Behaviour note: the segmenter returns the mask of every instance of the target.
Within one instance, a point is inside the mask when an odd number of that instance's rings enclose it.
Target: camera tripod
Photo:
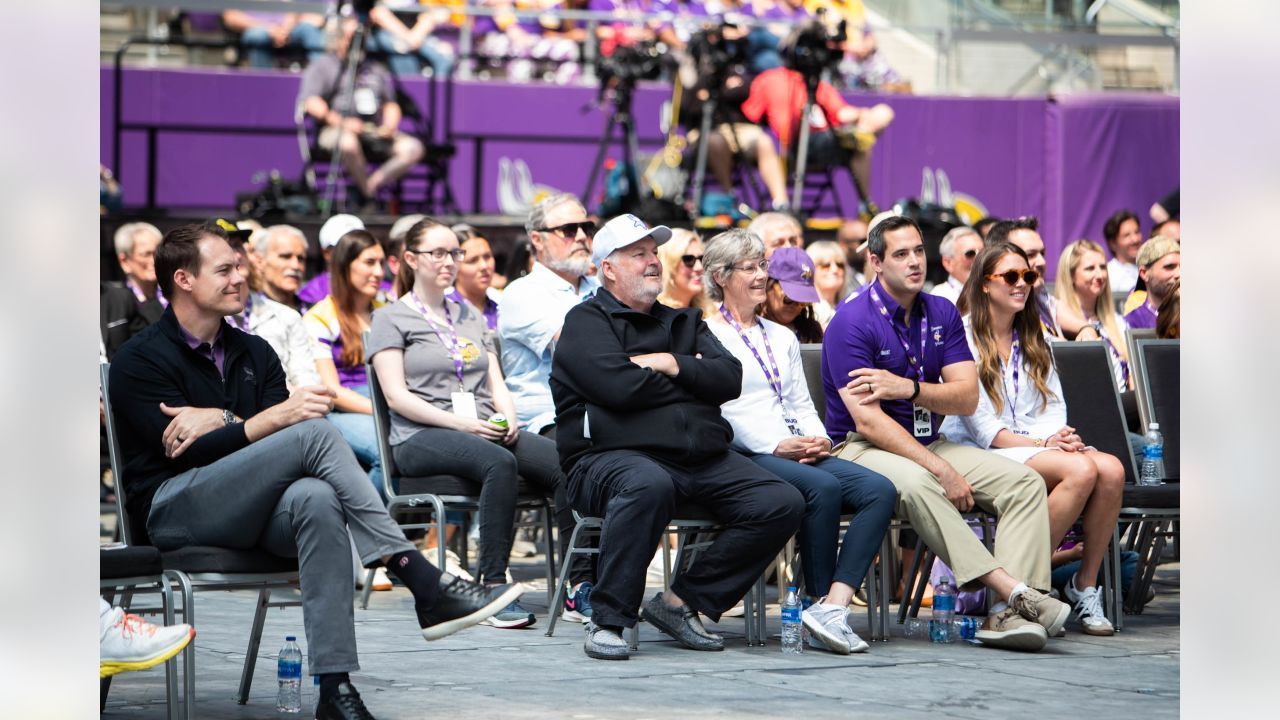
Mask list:
[[[807,168],[807,154],[811,132],[809,119],[813,110],[819,85],[828,80],[830,70],[824,67],[817,75],[808,69],[801,71],[805,81],[806,94],[802,112],[794,165],[796,170],[793,179],[792,208],[796,211],[800,211],[805,175]],[[856,172],[850,167],[850,177],[859,198],[873,215],[877,212],[876,205],[871,199],[866,188]]]
[[[621,129],[622,159],[626,180],[626,188],[622,198],[623,211],[633,211],[638,207],[640,198],[639,185],[639,173],[635,161],[639,153],[632,109],[632,99],[635,87],[635,78],[617,77],[611,101],[613,111],[610,116],[603,134],[598,142],[597,151],[582,199],[586,203],[590,203],[597,178],[603,168],[607,150],[615,141],[615,129]],[[602,100],[606,88],[601,87]]]

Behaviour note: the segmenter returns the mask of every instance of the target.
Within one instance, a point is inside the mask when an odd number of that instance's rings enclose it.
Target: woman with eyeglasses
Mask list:
[[[1120,511],[1125,473],[1119,459],[1086,445],[1077,430],[1067,425],[1061,383],[1034,304],[1028,307],[1039,273],[1030,269],[1026,254],[1017,246],[1003,241],[981,251],[963,288],[958,307],[964,318],[966,336],[977,365],[980,387],[978,410],[969,417],[948,416],[939,430],[951,441],[993,451],[1029,466],[1043,477],[1047,486],[1051,546],[1056,548],[1083,512],[1084,547],[1080,569],[1067,585],[1066,594],[1086,634],[1106,636],[1115,633],[1103,610],[1097,578]]]
[[[818,241],[809,245],[805,250],[815,264],[814,285],[820,300],[813,306],[815,317],[824,331],[835,313],[836,309],[845,296],[846,269],[845,264],[845,254],[840,245],[832,241]]]
[[[498,316],[498,303],[490,294],[492,283],[494,279],[496,263],[490,244],[487,239],[480,235],[470,225],[460,224],[451,228],[460,241],[463,257],[457,264],[453,292],[449,293],[448,299],[456,303],[467,302],[473,307],[481,311],[490,332],[496,332]]]
[[[814,286],[815,263],[803,249],[792,247],[782,247],[775,250],[768,260],[763,260],[769,277],[762,315],[767,319],[792,331],[801,343],[821,343],[823,334],[823,326],[817,320],[813,305],[821,300]]]
[[[1063,250],[1058,264],[1056,291],[1060,326],[1085,324],[1075,340],[1101,340],[1107,349],[1118,391],[1124,393],[1133,390],[1133,380],[1130,372],[1125,335],[1128,326],[1114,307],[1106,259],[1101,246],[1087,239],[1081,239],[1069,244]]]
[[[657,253],[663,269],[663,289],[656,300],[672,308],[696,307],[703,310],[705,316],[711,306],[705,295],[703,277],[703,244],[696,233],[682,229],[673,229],[670,239],[658,248]]]
[[[450,227],[426,217],[407,233],[400,280],[406,292],[399,300],[374,315],[368,351],[391,414],[390,442],[394,460],[406,476],[454,475],[480,484],[480,555],[477,581],[489,585],[504,584],[514,537],[518,475],[554,498],[562,554],[575,525],[565,494],[565,482],[553,441],[518,429],[515,406],[494,353],[493,337],[482,314],[470,304],[445,297],[466,255]],[[515,602],[484,623],[504,629],[532,626],[535,616]],[[580,576],[589,571],[589,562],[572,569]],[[493,422],[498,414],[506,417],[505,422]]]
[[[373,311],[383,305],[379,295],[383,274],[384,251],[372,234],[361,228],[342,235],[330,256],[330,294],[308,310],[302,319],[313,339],[315,366],[322,382],[336,393],[334,409],[328,417],[339,429],[363,467],[368,468],[370,479],[379,494],[384,496],[381,467],[366,374],[362,334],[369,329]]]
[[[763,241],[751,231],[736,229],[712,237],[705,250],[705,286],[715,306],[706,323],[717,338],[743,365],[742,395],[722,406],[722,414],[734,430],[733,448],[800,490],[807,500],[799,538],[807,594],[817,602],[801,613],[813,645],[840,654],[865,651],[868,646],[847,626],[847,609],[880,546],[896,502],[896,490],[888,478],[853,463],[829,456],[832,444],[811,399],[803,369],[799,342],[793,331],[756,313],[765,300],[771,282],[768,273],[789,250],[804,254],[796,248],[779,248],[766,262]],[[841,543],[838,532],[842,513],[855,513]]]

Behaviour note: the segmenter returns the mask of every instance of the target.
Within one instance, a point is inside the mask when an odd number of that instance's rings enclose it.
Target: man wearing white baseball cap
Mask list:
[[[662,288],[662,269],[655,249],[671,237],[667,226],[650,227],[632,214],[611,219],[595,236],[592,258],[603,286],[593,297],[569,310],[554,355],[549,387],[555,402],[558,450],[573,507],[582,514],[603,518],[591,620],[586,626],[585,654],[596,659],[626,660],[630,653],[621,631],[636,624],[650,558],[672,516],[695,502],[727,527],[669,589],[644,603],[643,618],[692,650],[723,651],[724,638],[705,629],[698,614],[717,620],[743,596],[799,526],[805,503],[798,490],[730,449],[732,430],[720,413],[720,405],[740,395],[743,366],[711,333],[697,308],[673,309],[655,301]]]
[[[365,229],[363,221],[358,217],[348,214],[336,214],[326,219],[319,232],[319,241],[324,260],[325,270],[310,281],[299,291],[298,296],[307,306],[315,305],[330,293],[328,269],[332,250],[338,243],[341,237],[352,230]]]

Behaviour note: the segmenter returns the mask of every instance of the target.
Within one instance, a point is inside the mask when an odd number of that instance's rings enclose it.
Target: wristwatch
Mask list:
[[[228,409],[223,409],[223,417],[225,426],[229,426],[236,423],[238,421],[235,415],[232,411]]]

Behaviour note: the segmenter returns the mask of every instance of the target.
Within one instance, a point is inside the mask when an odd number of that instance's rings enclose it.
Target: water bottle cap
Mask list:
[[[288,642],[292,642],[296,641],[296,636],[290,635],[289,635],[285,637],[287,643]]]
[[[1151,422],[1149,425],[1149,429],[1154,430],[1159,430],[1159,426],[1160,427],[1158,422]]]
[[[788,586],[787,589],[788,592],[796,592],[797,588],[796,586]]]

